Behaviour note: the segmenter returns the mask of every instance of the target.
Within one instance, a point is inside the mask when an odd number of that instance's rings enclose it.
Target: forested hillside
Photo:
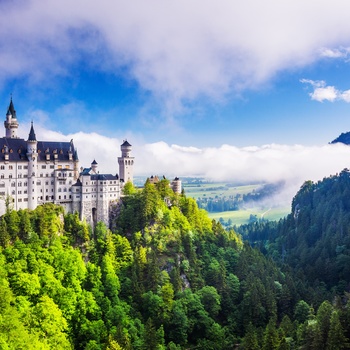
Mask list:
[[[155,185],[146,182],[144,190],[137,190],[130,184],[125,185],[125,196],[116,213],[111,231],[100,222],[93,231],[75,215],[63,213],[62,209],[53,205],[40,206],[34,211],[15,211],[10,208],[0,221],[0,349],[214,349],[348,349],[350,310],[344,290],[339,289],[347,277],[346,270],[336,281],[332,296],[343,296],[337,299],[331,298],[325,281],[323,287],[324,293],[320,293],[320,280],[308,284],[301,266],[294,263],[297,273],[285,266],[281,269],[273,260],[243,241],[233,230],[227,231],[218,223],[209,219],[206,212],[198,207],[195,200],[172,192],[166,179]],[[294,233],[298,238],[301,227],[306,228],[313,223],[307,216],[308,198],[314,196],[316,184],[306,183],[293,202],[293,214],[284,221],[295,223]],[[292,249],[298,249],[299,239],[283,242],[278,241],[277,232],[283,224],[275,225],[265,251],[277,256],[277,260],[290,259]],[[334,242],[339,264],[347,253],[347,228],[344,223],[339,240]],[[330,213],[320,225],[330,224],[335,232],[340,219]],[[311,236],[305,235],[305,244],[309,247],[317,241]],[[349,180],[349,173],[339,175]],[[344,206],[342,219],[348,215]],[[329,212],[335,211],[333,202]]]

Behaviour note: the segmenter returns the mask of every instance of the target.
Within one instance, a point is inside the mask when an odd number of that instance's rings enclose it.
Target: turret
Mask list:
[[[91,164],[91,169],[96,175],[97,173],[97,168],[98,164],[95,159]]]
[[[134,157],[130,157],[130,155],[132,148],[131,144],[129,144],[129,142],[125,140],[121,146],[122,157],[118,157],[119,171],[119,176],[121,181],[128,182],[128,181],[133,182],[133,173]]]
[[[27,142],[27,147],[28,169],[28,209],[35,209],[37,205],[37,195],[38,197],[37,190],[36,179],[37,163],[37,159],[38,155],[37,150],[37,143],[36,136],[34,130],[33,124],[32,122],[29,136]]]
[[[16,113],[13,103],[12,98],[11,96],[10,106],[9,104],[8,110],[6,114],[6,119],[4,123],[6,135],[4,136],[7,138],[17,138],[17,131],[19,124],[17,120]]]

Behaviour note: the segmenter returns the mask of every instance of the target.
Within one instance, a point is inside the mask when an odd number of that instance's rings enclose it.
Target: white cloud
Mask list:
[[[301,83],[310,84],[314,88],[314,92],[308,93],[311,99],[319,102],[328,101],[333,102],[338,100],[350,103],[350,90],[341,91],[337,89],[333,86],[327,86],[325,81],[321,80],[322,81],[316,81],[308,79],[301,79],[300,81]]]
[[[272,0],[261,2],[250,0],[242,2],[221,0],[215,2],[204,0],[185,1],[139,0],[130,1],[112,0],[91,1],[47,0],[26,0],[19,2],[1,1],[0,10],[6,20],[0,29],[0,86],[4,86],[8,77],[27,76],[29,81],[47,84],[54,83],[54,76],[74,76],[75,68],[82,62],[89,68],[118,74],[122,68],[127,76],[137,81],[140,86],[166,102],[169,107],[178,107],[178,101],[195,99],[202,96],[219,99],[228,94],[235,94],[245,88],[255,88],[263,84],[281,70],[303,66],[320,58],[320,48],[339,46],[348,47],[350,39],[350,24],[348,16],[349,3],[345,0],[335,0],[331,3],[312,0],[307,2],[300,0],[283,2]],[[343,49],[323,49],[323,56],[336,57],[345,53]]]
[[[326,86],[328,87],[320,88],[316,88],[313,93],[310,93],[311,99],[314,100],[321,102],[325,101],[326,100],[332,102],[333,102],[341,96],[338,90],[333,86]]]
[[[347,48],[338,48],[334,49],[328,48],[322,48],[320,51],[320,55],[321,57],[334,58],[346,58],[349,52],[349,49]]]
[[[260,147],[256,146],[241,148],[226,144],[216,148],[199,148],[175,145],[170,145],[165,142],[159,142],[145,144],[134,135],[129,135],[128,140],[133,146],[132,152],[135,157],[135,175],[149,176],[156,175],[171,178],[175,177],[200,176],[210,180],[242,183],[273,182],[284,181],[286,185],[283,199],[289,203],[304,181],[309,180],[317,181],[329,175],[338,173],[343,169],[350,166],[350,147],[342,144],[330,144],[322,146],[312,146],[268,144]],[[53,131],[47,130],[36,124],[35,130],[38,140],[73,140],[79,154],[80,166],[89,167],[94,158],[98,164],[98,170],[102,173],[110,173],[114,174],[119,173],[117,159],[120,155],[120,146],[123,139],[111,138],[95,133],[80,133],[66,135]],[[281,197],[275,198],[276,202],[281,201]]]

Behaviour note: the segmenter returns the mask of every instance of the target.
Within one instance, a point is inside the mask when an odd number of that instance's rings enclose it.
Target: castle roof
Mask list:
[[[12,115],[13,118],[16,118],[16,111],[15,111],[12,99],[12,98],[11,96],[10,106],[9,104],[8,110],[6,114],[7,115]]]
[[[118,180],[118,177],[111,174],[94,174],[96,175],[91,175],[91,180]]]
[[[90,176],[90,180],[103,180],[101,181],[108,180],[117,180],[119,179],[118,175],[115,176],[111,174],[98,174],[92,173],[91,175],[90,171],[93,169],[89,168],[84,168],[80,175],[86,176]]]
[[[82,183],[79,178],[76,183],[71,186],[80,186],[81,188],[82,185]]]
[[[59,161],[69,161],[69,153],[71,152],[74,154],[72,158],[74,161],[78,160],[77,154],[72,143],[72,142],[41,141],[40,141],[37,142],[38,161],[46,161],[46,155],[50,153],[50,158],[51,160],[55,159]],[[9,154],[9,161],[28,161],[27,154],[27,141],[23,139],[17,138],[10,138],[2,137],[0,140],[0,162],[4,161],[4,153],[6,153],[6,146]],[[54,158],[54,154],[58,155]]]
[[[132,146],[126,139],[121,146],[129,147]]]
[[[33,123],[32,121],[31,126],[30,132],[29,134],[28,141],[36,141],[36,136],[34,130]]]

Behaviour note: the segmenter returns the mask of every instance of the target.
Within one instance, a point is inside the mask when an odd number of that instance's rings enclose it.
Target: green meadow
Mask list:
[[[243,185],[235,185],[224,183],[209,183],[191,184],[185,183],[183,186],[186,196],[196,199],[201,198],[219,198],[247,194],[260,189],[263,184]],[[273,221],[284,217],[290,213],[290,206],[278,207],[270,207],[256,206],[252,205],[248,207],[244,207],[239,210],[234,211],[210,212],[208,216],[218,221],[221,217],[226,222],[231,219],[232,225],[240,225],[248,223],[253,214],[258,219],[262,218]]]

